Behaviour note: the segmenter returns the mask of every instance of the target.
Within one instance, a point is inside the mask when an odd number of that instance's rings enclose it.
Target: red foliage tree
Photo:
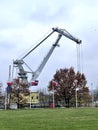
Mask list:
[[[77,88],[79,89],[78,92],[79,94],[79,90],[82,91],[83,94],[87,89],[87,93],[89,94],[89,90],[88,87],[86,87],[87,82],[86,79],[85,75],[80,73],[80,72],[75,73],[74,68],[72,67],[68,69],[66,68],[58,70],[56,72],[54,75],[52,80],[50,81],[48,89],[50,91],[52,91],[52,88],[54,87],[55,95],[55,101],[57,100],[61,101],[59,100],[64,100],[67,108],[68,107],[71,105],[69,104],[74,105],[75,105],[75,92]],[[57,84],[58,85],[54,86],[53,85],[52,82],[53,81],[57,82]]]

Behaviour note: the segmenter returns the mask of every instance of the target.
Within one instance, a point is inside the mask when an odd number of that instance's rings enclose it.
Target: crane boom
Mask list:
[[[51,48],[44,59],[43,60],[39,67],[38,68],[32,75],[32,80],[36,80],[43,69],[48,60],[56,47],[58,46],[58,43],[61,38],[62,35],[60,34],[58,34],[58,36],[55,42],[52,46]]]
[[[26,57],[33,51],[40,45],[42,44],[40,43],[43,43],[47,38],[53,34],[55,30],[51,30],[53,31],[50,33],[42,40],[33,48],[25,55],[20,59],[22,60]]]
[[[49,34],[42,40],[34,47],[26,54],[20,59],[15,60],[13,63],[13,64],[17,66],[15,67],[18,67],[19,73],[18,72],[19,78],[21,78],[23,83],[28,84],[27,75],[28,72],[24,70],[23,65],[24,64],[26,65],[31,72],[30,72],[32,75],[32,79],[30,80],[34,80],[33,81],[37,79],[43,69],[52,53],[53,53],[54,49],[58,46],[58,43],[62,36],[64,36],[73,41],[77,43],[77,44],[81,44],[82,41],[77,38],[76,38],[70,34],[67,30],[58,28],[52,28],[52,30],[50,34]],[[46,56],[41,63],[38,68],[34,73],[31,68],[24,62],[24,58],[25,58],[33,51],[42,44],[45,40],[51,36],[54,32],[57,32],[58,34],[58,36],[55,42],[50,49]]]
[[[24,70],[23,65],[24,63],[31,72],[32,73],[34,73],[30,68],[24,61],[24,57],[25,58],[33,51],[39,46],[49,37],[54,33],[54,31],[53,29],[51,33],[50,33],[43,39],[35,46],[25,55],[20,59],[18,60],[17,58],[14,62],[13,60],[13,64],[16,65],[14,66],[18,68],[19,72],[18,71],[19,78],[21,78],[23,82],[23,83],[28,84],[27,77],[28,79],[27,75],[27,71]]]

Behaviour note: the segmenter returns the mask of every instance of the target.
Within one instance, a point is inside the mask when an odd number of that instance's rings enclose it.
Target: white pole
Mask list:
[[[76,92],[75,96],[76,94],[76,109],[77,107],[77,87],[75,91]]]
[[[77,85],[77,80],[74,81],[75,85],[75,97],[76,109],[78,105],[77,102],[77,88],[78,90]]]
[[[30,92],[30,110],[31,108],[31,90]]]
[[[52,85],[53,91],[53,109],[55,107],[54,104],[54,85]]]
[[[5,93],[5,111],[6,109],[7,102],[6,101],[7,97],[7,93]]]
[[[93,108],[94,98],[94,94],[93,87],[93,83],[91,83],[92,95],[92,106]]]

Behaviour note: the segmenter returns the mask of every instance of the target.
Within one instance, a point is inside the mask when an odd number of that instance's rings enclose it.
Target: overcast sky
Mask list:
[[[98,35],[98,0],[81,0],[83,1],[76,0],[72,1],[72,0],[36,0],[0,0],[0,80],[5,86],[8,79],[8,75],[9,65],[12,65],[12,61],[16,59],[22,55],[25,51],[28,52],[27,50],[32,48],[34,44],[54,27],[63,28],[67,30],[73,35],[77,37],[82,40],[82,62],[81,64],[83,72],[88,80],[88,85],[91,89],[91,82],[96,87],[98,83],[98,63],[97,59],[98,53],[97,49],[98,45],[97,44],[98,38],[97,33]],[[39,77],[39,87],[47,87],[48,83],[52,78],[57,69],[68,67],[66,68],[74,67],[77,71],[77,54],[76,43],[70,40],[63,36],[59,43],[60,47],[55,49],[52,55],[43,70]],[[51,36],[45,43],[31,54],[27,58],[26,56],[27,63],[32,69],[36,70],[42,60],[45,56],[49,49],[56,40],[56,36]]]

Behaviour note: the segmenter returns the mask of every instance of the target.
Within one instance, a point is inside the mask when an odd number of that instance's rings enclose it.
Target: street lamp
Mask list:
[[[55,103],[54,98],[54,87],[55,87],[59,84],[57,82],[53,80],[52,83],[52,87],[53,95],[53,108],[55,108],[55,104],[54,103]]]
[[[76,109],[78,107],[77,100],[77,89],[78,91],[77,84],[78,80],[76,80],[74,81],[75,85],[75,97]]]
[[[31,110],[32,105],[32,101],[31,92],[31,84],[29,84],[29,98],[30,106],[29,106]]]
[[[92,105],[93,107],[94,99],[94,94],[93,87],[93,83],[91,83],[92,95]]]
[[[76,97],[76,109],[78,107],[77,100],[78,102],[77,98],[77,94],[78,88],[76,88],[75,91],[76,95],[75,93]]]

